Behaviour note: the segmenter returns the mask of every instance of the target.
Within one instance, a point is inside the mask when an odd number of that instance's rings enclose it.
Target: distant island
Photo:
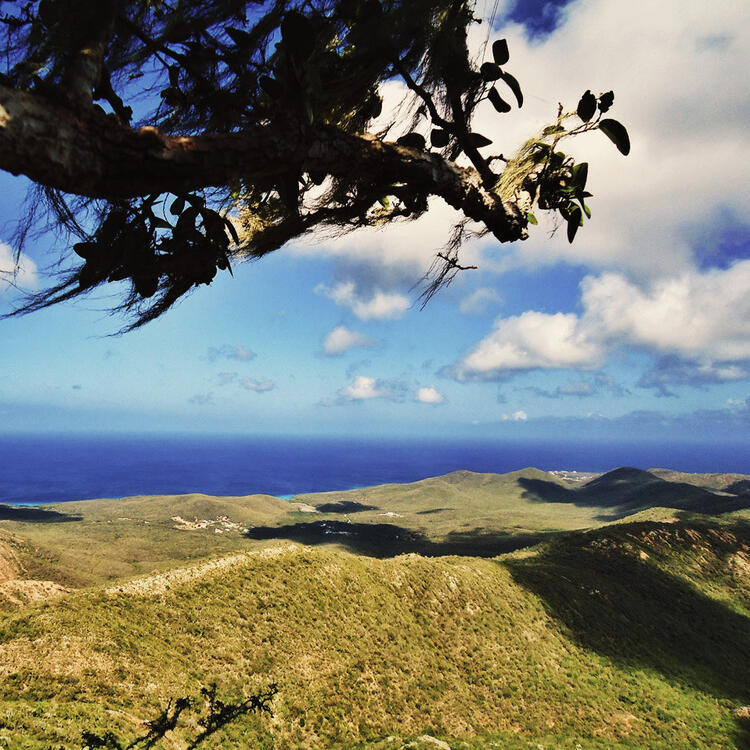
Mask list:
[[[151,735],[155,747],[184,747],[215,721],[215,730],[200,746],[399,749],[744,747],[750,737],[750,475],[702,474],[624,467],[602,474],[524,469],[500,475],[460,471],[411,483],[295,496],[289,501],[267,495],[218,497],[196,494],[72,502],[36,507],[0,505],[0,747],[122,747]]]

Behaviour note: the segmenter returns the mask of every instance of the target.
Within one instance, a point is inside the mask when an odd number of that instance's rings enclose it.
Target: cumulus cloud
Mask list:
[[[402,402],[407,398],[409,391],[407,384],[399,379],[387,380],[363,375],[359,375],[354,377],[349,385],[339,390],[335,400],[325,399],[319,403],[323,405],[344,404],[350,402],[359,402],[377,399],[385,399],[395,402]]]
[[[350,401],[358,401],[389,397],[390,393],[377,378],[359,375],[355,377],[352,383],[339,391],[339,395],[344,399]]]
[[[241,388],[259,393],[270,391],[275,387],[275,383],[270,380],[264,380],[260,381],[249,377],[246,377],[239,380],[239,385]]]
[[[582,281],[582,303],[589,328],[601,328],[602,335],[615,340],[625,340],[659,352],[679,354],[684,357],[703,358],[725,362],[750,358],[750,260],[744,260],[726,269],[711,269],[705,272],[689,271],[656,282],[644,289],[617,274],[609,273]]]
[[[553,315],[530,311],[518,316],[498,319],[495,323],[494,330],[470,351],[463,360],[448,371],[459,381],[476,380],[495,380],[507,377],[508,371],[523,371],[532,369],[583,368],[593,368],[600,364],[604,353],[601,345],[592,339],[575,314],[558,313]]]
[[[320,284],[315,291],[327,297],[340,306],[349,307],[360,320],[378,320],[399,318],[404,314],[411,304],[408,298],[400,293],[375,290],[367,299],[359,295],[355,282],[350,281],[336,283],[332,288]]]
[[[442,393],[436,390],[434,386],[429,386],[425,387],[420,387],[417,392],[416,397],[417,402],[429,404],[438,404],[443,403],[445,399]]]
[[[483,287],[476,290],[461,301],[459,305],[460,312],[464,314],[484,314],[489,306],[498,304],[502,300],[497,292],[491,287]]]
[[[257,356],[256,353],[245,347],[240,345],[225,345],[220,347],[209,347],[207,353],[207,359],[212,362],[220,359],[224,359],[243,362],[252,360]]]
[[[340,355],[353,348],[368,348],[374,345],[374,341],[360,332],[347,328],[346,326],[340,325],[331,330],[325,337],[322,345],[323,353],[328,356]]]
[[[25,290],[32,290],[38,287],[37,267],[33,260],[25,254],[21,254],[17,265],[14,250],[5,243],[0,242],[0,294],[11,288],[16,287]]]
[[[602,363],[608,353],[623,346],[630,346],[662,356],[673,356],[641,385],[654,388],[657,382],[716,382],[746,378],[750,364],[750,260],[736,262],[727,269],[691,270],[669,278],[657,279],[645,288],[619,274],[609,273],[587,277],[581,282],[583,314],[565,313],[550,314],[530,311],[520,315],[496,320],[492,331],[448,372],[459,380],[496,380],[506,378],[509,373],[533,369],[590,369]],[[693,363],[677,367],[676,362]]]
[[[502,414],[502,421],[528,421],[528,416],[526,412],[522,410],[518,410],[510,414]]]

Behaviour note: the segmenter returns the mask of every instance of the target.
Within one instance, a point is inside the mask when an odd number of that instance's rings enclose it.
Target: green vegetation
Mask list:
[[[201,747],[324,748],[437,748],[426,735],[448,742],[451,748],[747,748],[750,734],[739,709],[750,704],[748,673],[750,644],[750,524],[735,517],[712,517],[673,508],[649,508],[586,531],[568,529],[605,513],[616,516],[623,504],[584,505],[589,491],[550,475],[525,471],[501,477],[460,473],[405,486],[354,491],[362,504],[405,509],[413,499],[412,514],[392,519],[433,545],[430,558],[419,554],[355,555],[343,534],[324,535],[311,547],[283,540],[248,540],[238,528],[186,528],[170,518],[230,519],[283,531],[303,517],[368,525],[364,515],[388,511],[344,506],[345,514],[316,515],[272,498],[144,498],[59,505],[54,510],[78,521],[5,521],[0,524],[0,570],[21,577],[47,531],[45,571],[86,581],[85,588],[36,603],[7,606],[0,618],[0,746],[11,748],[82,747],[83,732],[103,738],[108,731],[126,743],[146,735],[146,723],[162,715],[170,702],[214,684],[223,705],[237,705],[278,685],[270,710],[242,714],[205,740]],[[514,519],[513,536],[552,528],[552,513],[557,511],[562,530],[547,532],[541,543],[498,556],[483,556],[481,542],[470,557],[440,554],[449,527],[440,508],[450,507],[461,523],[461,503],[465,506],[467,529],[501,529],[500,518]],[[196,712],[184,711],[158,747],[182,748],[202,731]],[[522,480],[549,482],[580,504],[522,494]],[[143,534],[145,555],[117,563],[117,554],[131,554],[139,532]],[[304,498],[317,504],[345,501],[328,495]],[[78,535],[78,552],[60,550]],[[153,572],[131,579],[139,565]],[[98,571],[92,562],[108,550]],[[623,483],[618,499],[632,496]]]

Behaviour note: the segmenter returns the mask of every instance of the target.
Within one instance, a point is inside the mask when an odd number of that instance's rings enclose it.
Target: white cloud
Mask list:
[[[673,353],[681,356],[726,362],[750,358],[750,259],[737,263],[725,270],[714,269],[704,272],[690,271],[657,281],[644,290],[619,275],[610,273],[585,279],[582,285],[582,301],[588,326],[593,329],[600,328],[602,336],[614,341],[627,341],[661,353]]]
[[[35,290],[38,286],[37,267],[33,260],[25,254],[21,254],[17,266],[14,252],[10,246],[5,243],[0,242],[0,294],[13,287],[17,287],[23,290]]]
[[[432,386],[418,388],[416,399],[419,402],[429,404],[438,404],[443,403],[445,399],[443,395]]]
[[[353,348],[358,347],[368,348],[372,346],[374,342],[362,333],[340,325],[331,330],[325,337],[323,343],[323,353],[329,356],[341,354]]]
[[[351,281],[340,282],[330,288],[323,285],[317,286],[315,291],[326,296],[340,306],[349,307],[360,320],[374,320],[393,319],[401,317],[411,305],[410,300],[402,294],[375,290],[369,299],[363,299],[358,294],[356,284]]]
[[[530,311],[517,316],[495,320],[493,331],[484,338],[451,371],[458,380],[496,379],[509,372],[531,369],[588,369],[598,366],[613,349],[628,345],[661,355],[671,355],[693,362],[690,378],[695,382],[743,379],[748,371],[738,363],[750,360],[750,260],[738,262],[725,270],[687,271],[671,278],[659,279],[643,288],[618,274],[610,273],[585,278],[582,283],[582,316],[571,313],[548,314]],[[683,367],[678,378],[687,383],[688,375]],[[668,369],[675,373],[680,369],[672,363]]]
[[[529,418],[526,412],[522,410],[518,410],[510,414],[502,414],[502,421],[525,421]]]
[[[559,313],[552,315],[531,311],[519,315],[495,321],[495,330],[482,340],[454,369],[453,375],[459,380],[495,379],[504,372],[536,369],[575,368],[590,369],[601,364],[603,350],[600,344],[591,338],[576,315]]]
[[[260,393],[272,390],[275,386],[274,382],[270,380],[264,380],[260,381],[247,377],[239,380],[239,385],[244,389]]]
[[[635,0],[626,4],[595,0],[568,4],[564,24],[540,42],[527,40],[522,26],[510,26],[493,36],[507,36],[511,53],[508,69],[519,79],[525,95],[524,107],[500,118],[487,103],[480,109],[474,123],[477,130],[494,138],[502,125],[503,138],[495,144],[507,153],[554,117],[558,100],[571,109],[587,87],[596,92],[614,89],[615,101],[611,116],[626,124],[632,139],[631,155],[624,159],[601,133],[593,133],[559,144],[562,150],[588,162],[593,220],[584,226],[571,246],[561,231],[551,241],[540,226],[528,241],[514,245],[501,263],[532,265],[564,259],[601,269],[620,270],[644,279],[692,268],[691,228],[715,221],[719,209],[747,217],[745,200],[750,146],[746,137],[746,124],[750,115],[750,79],[735,74],[747,67],[750,35],[741,3],[723,3],[719,6],[696,2]],[[484,41],[485,28],[473,28],[475,46]]]
[[[375,378],[360,375],[355,377],[350,385],[340,390],[339,394],[343,399],[351,401],[368,400],[378,398],[384,398],[390,396],[390,392]]]
[[[459,305],[460,312],[464,314],[483,314],[490,305],[500,303],[501,299],[497,292],[491,287],[483,287],[476,290],[461,301]]]

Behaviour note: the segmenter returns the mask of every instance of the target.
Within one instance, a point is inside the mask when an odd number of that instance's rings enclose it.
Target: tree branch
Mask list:
[[[277,125],[257,124],[235,133],[169,138],[154,128],[130,129],[114,117],[88,110],[81,112],[54,104],[37,95],[0,85],[0,169],[25,175],[36,182],[69,193],[115,201],[136,196],[166,192],[183,193],[209,186],[226,186],[234,180],[271,181],[296,169],[302,172],[321,172],[335,176],[366,175],[374,185],[404,184],[417,195],[437,195],[475,221],[482,222],[501,242],[526,238],[526,213],[514,201],[505,203],[487,188],[482,174],[470,167],[460,167],[437,154],[408,148],[367,135],[348,134],[327,125],[314,126],[302,132],[296,130],[282,131]]]

